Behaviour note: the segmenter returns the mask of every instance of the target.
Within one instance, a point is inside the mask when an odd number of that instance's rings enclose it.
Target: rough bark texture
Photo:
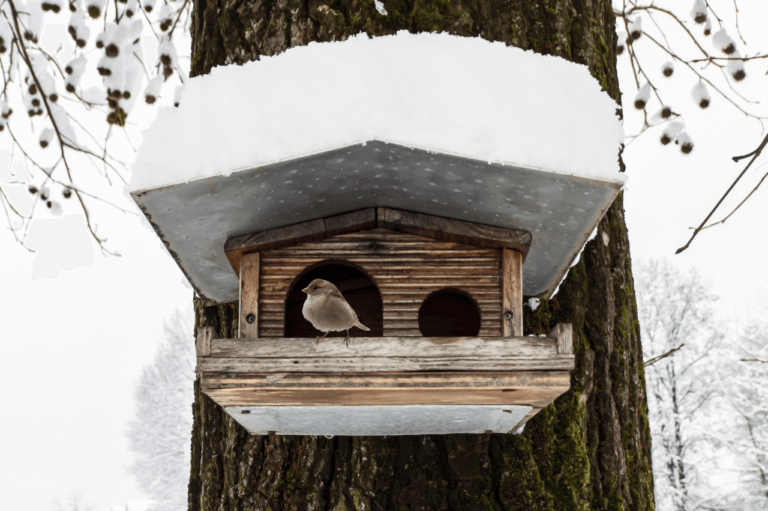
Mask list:
[[[597,237],[589,243],[555,298],[541,304],[535,313],[526,308],[526,333],[545,333],[558,322],[573,323],[577,366],[572,375],[572,389],[530,421],[521,435],[336,438],[250,436],[196,387],[189,510],[502,510],[650,510],[654,508],[650,441],[641,348],[626,226],[621,196],[602,220]],[[402,29],[413,31],[444,31],[463,36],[479,36],[585,64],[611,97],[620,101],[616,71],[614,21],[609,0],[386,0],[387,17],[377,14],[372,0],[195,0],[193,19],[192,76],[207,73],[213,66],[245,62],[313,41],[342,40],[358,32],[384,36]],[[235,335],[237,304],[208,307],[196,301],[197,324],[217,327],[222,338]]]

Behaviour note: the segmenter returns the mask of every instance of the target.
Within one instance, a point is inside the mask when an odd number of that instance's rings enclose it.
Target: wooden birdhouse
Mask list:
[[[514,79],[481,73],[475,85],[485,93],[435,108],[434,91],[461,98],[477,73],[470,71],[459,81],[456,70],[431,67],[446,60],[435,40],[446,40],[451,62],[470,68],[491,54],[514,60],[513,77],[549,73],[549,67],[522,51],[449,36],[399,34],[420,64],[410,69],[406,58],[377,40],[356,40],[284,54],[249,76],[251,64],[190,81],[180,107],[157,120],[140,152],[132,195],[198,294],[213,302],[239,301],[238,337],[220,340],[211,328],[198,329],[197,364],[202,390],[252,434],[311,435],[395,435],[512,432],[569,388],[574,361],[571,325],[559,325],[546,337],[523,336],[523,296],[551,296],[624,182],[615,175],[617,138],[613,109],[587,71],[559,61],[551,80],[581,89],[578,103],[551,96],[546,107],[536,108],[538,84],[521,99],[509,94]],[[281,114],[270,101],[236,86],[243,73],[249,88],[277,91],[289,86],[283,76],[304,65],[295,59],[327,59],[329,72],[348,77],[371,65],[341,51],[348,44],[375,48],[377,66],[390,57],[398,72],[375,74],[358,103],[350,100],[361,86],[349,87],[335,75],[312,81],[316,99]],[[338,333],[316,342],[318,333],[302,315],[303,288],[317,277],[334,283],[370,331],[352,329],[348,348]],[[556,124],[547,112],[570,120],[598,109],[604,120],[591,124],[589,136],[568,126],[538,143],[537,128]],[[410,101],[400,110],[386,96],[401,94],[404,83],[380,81],[406,79]],[[356,108],[345,110],[341,102],[328,121],[326,105],[342,97]],[[479,117],[468,114],[482,108],[490,94],[493,109]],[[570,154],[558,155],[557,143],[568,146]],[[188,134],[180,140],[166,135],[176,130]],[[214,106],[216,88],[228,91]],[[232,127],[241,118],[259,121]],[[207,138],[187,129],[197,126]],[[473,125],[475,117],[489,125]]]

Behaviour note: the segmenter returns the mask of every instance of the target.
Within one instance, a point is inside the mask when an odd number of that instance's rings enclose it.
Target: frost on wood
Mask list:
[[[209,75],[194,78],[187,83],[179,108],[161,111],[149,130],[137,157],[130,187],[134,191],[195,180],[378,139],[430,151],[443,152],[491,162],[544,169],[566,174],[621,181],[625,178],[618,172],[617,151],[623,139],[621,122],[616,116],[616,106],[584,66],[476,38],[465,38],[440,34],[400,34],[372,39],[360,34],[342,42],[312,44],[239,66],[217,67]],[[167,56],[171,65],[176,54]],[[581,129],[588,122],[590,130]]]
[[[155,500],[154,511],[180,511],[186,509],[187,489],[190,467],[190,438],[192,426],[191,406],[193,401],[193,390],[195,358],[191,319],[178,313],[166,324],[164,337],[159,345],[153,362],[144,368],[134,393],[135,414],[128,424],[127,432],[130,448],[137,454],[137,459],[130,469],[142,490]]]

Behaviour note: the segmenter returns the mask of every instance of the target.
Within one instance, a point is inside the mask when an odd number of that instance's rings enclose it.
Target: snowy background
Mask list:
[[[179,311],[190,312],[193,293],[153,232],[136,216],[101,208],[97,216],[100,232],[107,235],[109,245],[122,257],[104,257],[87,234],[80,216],[66,213],[62,219],[39,218],[32,224],[28,244],[39,251],[32,255],[6,235],[0,238],[0,303],[3,331],[0,382],[3,393],[3,419],[0,423],[0,510],[20,511],[67,509],[66,501],[77,495],[93,510],[124,509],[127,502],[139,503],[149,498],[128,470],[137,460],[130,450],[129,423],[135,412],[134,394],[143,371],[163,349],[164,325]],[[762,139],[760,127],[715,98],[707,110],[686,115],[687,128],[697,146],[687,157],[674,147],[661,147],[655,131],[630,144],[623,154],[630,179],[624,201],[634,262],[663,257],[682,270],[696,266],[709,291],[721,298],[710,307],[732,329],[757,317],[762,290],[768,285],[764,261],[767,247],[762,220],[768,217],[767,190],[761,190],[728,223],[700,234],[689,250],[675,257],[673,252],[687,241],[690,226],[697,226],[744,165],[731,162],[730,157],[752,151]],[[752,52],[768,48],[768,38],[762,20],[768,19],[768,5],[754,2],[742,8],[741,28]],[[749,79],[737,86],[746,96],[766,100],[765,63],[747,66]],[[688,103],[694,80],[678,69],[679,88],[667,87],[666,94],[672,104]],[[624,99],[627,135],[639,130],[641,118],[632,108],[634,89]],[[152,111],[134,114],[129,132],[134,146],[139,142],[139,130],[151,121]],[[0,136],[0,170],[12,165],[7,139]],[[738,188],[741,197],[767,169],[754,170]],[[625,55],[618,60],[622,84],[634,82]],[[65,26],[46,28],[46,37],[64,38]],[[648,72],[660,75],[664,57],[648,62]],[[123,207],[131,208],[130,200],[120,194],[114,194]],[[192,332],[187,318],[190,344]]]

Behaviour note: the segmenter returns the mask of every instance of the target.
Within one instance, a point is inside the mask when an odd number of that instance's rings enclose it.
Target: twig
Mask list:
[[[754,155],[748,164],[720,199],[698,228],[695,229],[694,232],[686,245],[678,249],[674,254],[679,254],[688,248],[693,240],[702,229],[703,229],[707,222],[730,192],[751,166],[760,155],[762,151],[768,143],[768,136],[767,134],[758,148],[754,151]]]
[[[645,368],[671,355],[682,348],[686,344],[682,342],[678,347],[674,348],[663,354],[652,358],[643,362]]]

